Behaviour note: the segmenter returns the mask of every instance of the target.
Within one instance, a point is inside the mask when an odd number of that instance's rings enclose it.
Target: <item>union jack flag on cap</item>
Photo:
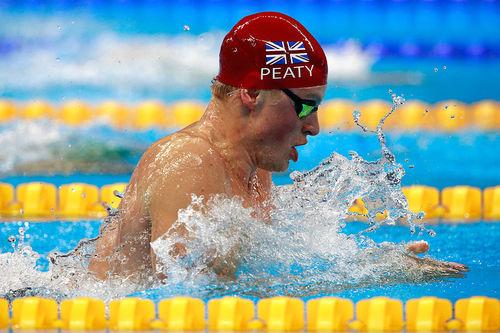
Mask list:
[[[309,62],[309,58],[305,48],[303,42],[299,41],[300,42],[292,41],[294,42],[286,41],[268,41],[265,42],[266,50],[266,65],[282,64],[286,64],[303,63]]]
[[[295,88],[326,85],[328,69],[326,57],[320,45],[304,26],[294,19],[284,14],[276,12],[262,12],[245,17],[238,22],[225,37],[222,43],[219,56],[220,68],[216,79],[223,83],[239,88],[258,89],[270,89]]]

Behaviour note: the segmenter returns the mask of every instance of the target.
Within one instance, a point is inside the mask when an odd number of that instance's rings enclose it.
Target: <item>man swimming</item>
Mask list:
[[[165,234],[173,232],[188,236],[182,227],[173,230],[172,226],[177,219],[179,209],[186,208],[191,202],[192,194],[208,199],[216,194],[241,197],[244,205],[253,208],[256,215],[265,218],[270,209],[271,171],[286,171],[290,160],[298,161],[297,146],[307,144],[307,137],[319,134],[319,125],[316,111],[325,94],[328,70],[326,57],[319,43],[299,22],[281,13],[265,12],[248,16],[239,21],[225,37],[220,50],[220,70],[212,85],[212,97],[202,118],[197,122],[156,142],[145,152],[133,173],[118,212],[105,224],[97,241],[96,250],[89,267],[100,278],[105,279],[116,275],[141,280],[155,276],[156,258],[149,244]],[[451,263],[440,263],[435,265],[443,270],[457,271],[464,270],[464,266]],[[427,243],[410,244],[409,250],[416,252],[426,251]],[[228,275],[234,271],[234,267],[217,267],[217,274]],[[182,255],[184,249],[180,244],[171,255]]]

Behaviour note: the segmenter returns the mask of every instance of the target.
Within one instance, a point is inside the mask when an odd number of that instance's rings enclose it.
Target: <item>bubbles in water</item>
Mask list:
[[[300,171],[294,170],[296,171],[291,172],[289,176],[291,180],[300,180],[298,179],[302,178],[302,173]]]
[[[361,116],[361,112],[358,110],[354,110],[353,113],[353,118],[356,123],[359,122],[360,116]]]
[[[447,68],[447,66],[445,64],[442,68],[444,69],[442,70],[446,70]]]
[[[124,195],[124,193],[117,190],[114,190],[113,193],[114,196],[119,198],[122,199]]]
[[[183,28],[184,31],[190,31],[190,26],[188,25],[184,25]]]
[[[408,223],[411,232],[415,232],[414,221],[422,216],[408,211],[408,205],[400,186],[404,170],[386,144],[382,128],[385,120],[405,100],[390,90],[393,106],[374,131],[381,145],[381,157],[374,161],[366,161],[355,152],[350,152],[350,159],[335,153],[307,172],[293,172],[290,176],[294,182],[290,185],[272,188],[272,210],[266,219],[245,206],[240,199],[215,195],[205,205],[202,197],[193,197],[190,206],[178,212],[178,218],[169,232],[150,244],[158,259],[158,270],[169,276],[163,290],[175,290],[179,283],[206,294],[214,293],[247,293],[260,296],[279,294],[308,295],[369,285],[426,280],[426,274],[405,251],[403,244],[375,243],[365,234],[377,229],[382,224]],[[95,239],[84,240],[69,254],[51,253],[49,271],[41,272],[35,268],[39,255],[21,241],[26,227],[21,224],[19,242],[14,252],[0,255],[0,281],[0,294],[15,289],[30,287],[44,288],[66,295],[97,295],[101,297],[115,297],[145,287],[120,278],[104,282],[96,280],[86,269],[95,247]],[[352,203],[362,197],[367,212],[364,216],[369,224],[365,230],[355,235],[348,235],[342,231],[351,215],[347,212]],[[179,226],[187,230],[187,238],[175,233]],[[185,254],[179,255],[174,251],[181,244],[185,249]],[[356,109],[352,115],[357,122],[361,114]],[[20,263],[11,268],[12,262]],[[380,213],[386,217],[379,220]]]
[[[435,69],[433,69],[435,73],[436,73],[440,70],[436,67],[433,68]]]

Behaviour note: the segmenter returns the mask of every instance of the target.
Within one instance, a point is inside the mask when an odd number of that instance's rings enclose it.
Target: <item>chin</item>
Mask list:
[[[285,160],[287,161],[277,161],[274,163],[269,163],[269,164],[264,166],[260,166],[261,169],[272,172],[283,172],[287,170],[289,166],[289,160]]]
[[[287,160],[283,163],[278,164],[276,170],[273,171],[277,172],[283,172],[287,170],[289,166],[289,160]]]

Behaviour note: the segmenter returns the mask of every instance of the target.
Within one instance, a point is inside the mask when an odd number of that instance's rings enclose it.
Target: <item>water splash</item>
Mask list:
[[[0,175],[23,174],[59,174],[80,172],[91,173],[130,173],[138,159],[147,147],[155,138],[147,139],[138,137],[132,133],[122,131],[118,133],[99,119],[84,126],[76,128],[67,126],[59,122],[47,119],[32,121],[17,120],[0,125],[0,146],[4,148],[0,153]]]
[[[234,293],[266,296],[279,294],[308,295],[324,292],[334,292],[348,288],[389,283],[416,282],[428,280],[434,275],[417,263],[416,259],[406,253],[403,245],[390,243],[375,244],[366,234],[385,224],[408,223],[412,232],[415,228],[414,220],[422,219],[422,215],[409,212],[407,201],[401,191],[400,183],[405,171],[386,145],[382,128],[385,120],[405,100],[390,91],[394,106],[380,122],[375,131],[381,145],[382,158],[369,163],[353,151],[350,159],[335,153],[307,173],[292,172],[293,185],[273,188],[273,210],[269,220],[260,219],[238,199],[219,196],[210,199],[205,207],[202,203],[204,198],[193,197],[192,205],[180,211],[173,229],[181,226],[189,232],[188,240],[171,232],[153,242],[152,247],[159,260],[159,268],[168,278],[168,286],[175,286],[184,281],[189,281],[195,286],[205,285],[204,293],[217,295]],[[342,232],[349,214],[348,209],[356,198],[364,198],[368,212],[367,216],[370,227],[357,235],[348,235]],[[187,254],[172,256],[173,251],[181,243]],[[386,218],[382,221],[376,221],[376,214],[386,212]],[[168,294],[170,288],[164,287],[163,292]]]
[[[94,249],[94,239],[83,239],[76,248],[66,254],[53,252],[48,255],[48,269],[42,269],[39,260],[46,257],[33,250],[27,241],[29,226],[29,222],[19,222],[20,226],[17,235],[11,235],[7,238],[12,247],[12,252],[0,253],[0,296],[9,300],[21,297],[32,296],[50,297],[59,300],[73,297],[84,296],[98,297],[107,300],[129,294],[141,287],[124,279],[114,279],[103,281],[96,279],[87,269],[89,259]]]
[[[261,297],[279,294],[304,296],[341,291],[345,289],[394,283],[421,282],[438,277],[452,275],[433,270],[432,262],[417,259],[406,252],[404,245],[387,242],[375,243],[368,235],[383,224],[408,223],[412,232],[417,227],[413,222],[423,216],[408,211],[408,205],[400,187],[404,170],[386,144],[382,129],[384,122],[405,100],[390,91],[393,106],[374,131],[365,130],[376,134],[381,146],[382,154],[379,160],[367,161],[353,151],[348,158],[335,153],[310,171],[291,173],[292,185],[272,188],[272,211],[268,218],[263,218],[251,209],[245,208],[239,198],[229,198],[221,195],[212,197],[204,204],[203,198],[193,196],[191,205],[179,211],[177,220],[171,230],[181,227],[187,231],[187,238],[170,231],[150,244],[159,260],[157,270],[167,275],[166,281],[158,281],[155,295],[160,297],[176,293],[186,293],[206,297],[237,293]],[[11,292],[13,287],[23,290],[40,286],[51,292],[66,295],[96,295],[107,300],[145,287],[121,278],[104,282],[96,280],[86,269],[88,261],[93,252],[95,239],[81,241],[75,250],[65,255],[53,253],[49,256],[51,263],[48,273],[36,271],[36,254],[26,250],[0,255],[0,266],[6,273],[7,282],[0,286],[0,293]],[[342,231],[349,217],[348,208],[356,198],[363,198],[367,209],[368,228],[362,232],[350,235]],[[179,244],[185,249],[185,253],[173,255]],[[387,217],[380,222],[375,216],[383,211]],[[11,268],[12,260],[20,261],[20,265]]]

